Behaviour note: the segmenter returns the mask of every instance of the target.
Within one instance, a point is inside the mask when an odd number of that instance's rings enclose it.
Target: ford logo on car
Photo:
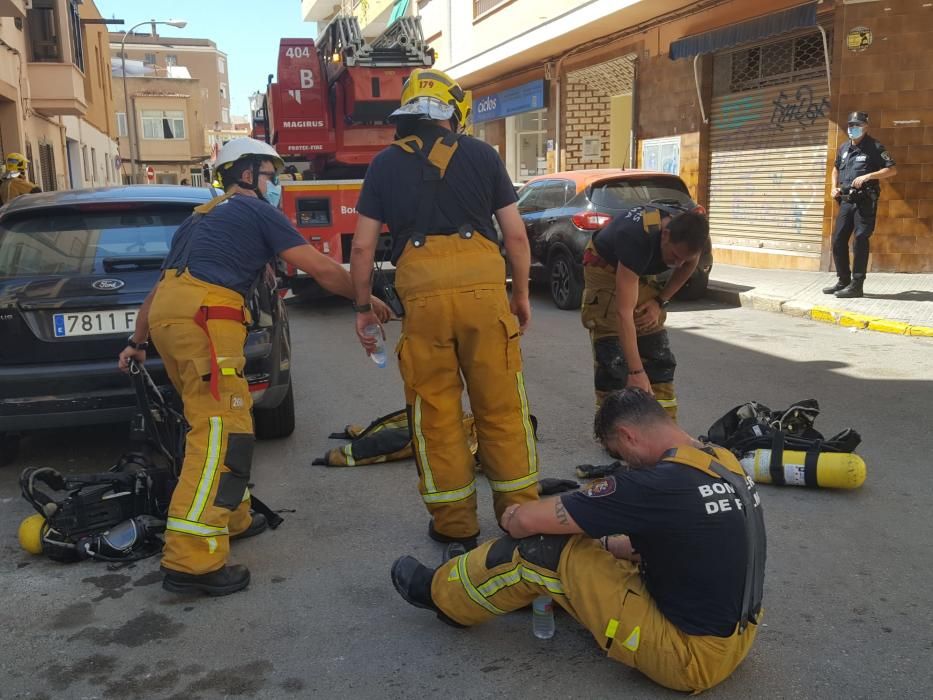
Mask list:
[[[116,279],[100,279],[92,283],[92,288],[103,291],[113,291],[121,288],[126,285],[122,280]]]

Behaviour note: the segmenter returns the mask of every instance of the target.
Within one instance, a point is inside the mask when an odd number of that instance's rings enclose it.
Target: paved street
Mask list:
[[[293,509],[280,529],[233,546],[233,561],[251,567],[253,580],[247,592],[220,599],[185,599],[162,591],[155,558],[113,571],[96,562],[65,566],[19,551],[15,527],[30,511],[18,492],[17,473],[30,465],[77,471],[107,467],[125,447],[121,430],[50,431],[27,439],[18,462],[0,471],[0,628],[0,698],[179,698],[626,697],[676,697],[622,666],[606,660],[588,634],[560,612],[553,641],[534,639],[528,610],[471,631],[454,630],[400,600],[387,575],[392,561],[406,551],[436,565],[443,550],[426,537],[427,518],[416,492],[413,463],[338,469],[309,466],[332,445],[327,433],[402,407],[401,385],[394,363],[379,370],[358,350],[347,306],[335,303],[319,307],[291,306],[299,428],[291,439],[258,445],[254,468],[255,492],[275,508]],[[928,697],[933,675],[933,555],[930,413],[933,393],[933,345],[926,339],[860,332],[781,315],[705,302],[674,307],[668,319],[678,360],[682,424],[697,435],[728,409],[753,398],[777,409],[801,398],[819,398],[823,411],[815,426],[828,435],[850,426],[860,431],[870,476],[859,492],[835,492],[761,486],[770,537],[764,623],[751,656],[731,679],[707,695],[718,698],[801,698]],[[558,311],[537,294],[533,325],[524,342],[529,399],[539,419],[542,475],[570,477],[577,463],[605,460],[590,437],[592,399],[589,345],[576,313]],[[484,536],[497,533],[487,487],[479,493]]]

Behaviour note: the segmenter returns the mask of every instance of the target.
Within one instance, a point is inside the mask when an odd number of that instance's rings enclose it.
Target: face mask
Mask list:
[[[852,139],[858,139],[862,137],[865,132],[864,128],[859,126],[849,126],[847,130],[848,136]]]
[[[269,182],[267,184],[266,190],[263,196],[273,207],[278,207],[281,197],[282,188],[280,184]]]

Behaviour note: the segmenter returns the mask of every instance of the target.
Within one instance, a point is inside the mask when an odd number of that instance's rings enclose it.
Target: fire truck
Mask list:
[[[285,160],[287,176],[283,179],[282,208],[297,229],[315,248],[348,267],[351,243],[356,221],[356,206],[366,168],[376,154],[393,141],[394,128],[386,119],[399,106],[404,81],[414,67],[432,66],[435,52],[424,41],[419,17],[402,17],[371,43],[364,40],[356,17],[339,15],[328,24],[316,41],[309,39],[281,39],[276,76],[270,76],[264,101],[253,113],[253,136],[269,142]],[[321,292],[313,280],[294,269],[288,269],[287,281],[294,293],[311,297]],[[384,232],[377,250],[376,261],[388,261],[391,247],[388,234]]]

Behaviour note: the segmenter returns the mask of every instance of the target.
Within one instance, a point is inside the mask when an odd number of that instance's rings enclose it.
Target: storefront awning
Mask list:
[[[673,60],[692,57],[732,47],[741,44],[764,39],[796,30],[817,26],[817,2],[812,2],[807,4],[730,26],[683,38],[671,43],[669,56]]]

